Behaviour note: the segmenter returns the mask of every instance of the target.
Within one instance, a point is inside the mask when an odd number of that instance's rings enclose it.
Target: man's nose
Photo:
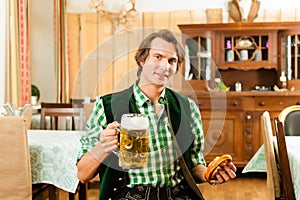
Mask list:
[[[168,59],[164,58],[163,60],[162,58],[161,65],[162,67],[168,70],[169,68],[170,70],[170,64]]]

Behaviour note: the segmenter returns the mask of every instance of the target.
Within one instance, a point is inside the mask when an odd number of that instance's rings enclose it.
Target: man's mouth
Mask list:
[[[169,77],[169,75],[167,74],[156,73],[156,74],[160,79],[164,79]]]

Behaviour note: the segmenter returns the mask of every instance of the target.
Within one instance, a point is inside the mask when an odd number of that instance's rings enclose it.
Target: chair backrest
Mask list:
[[[270,199],[272,199],[279,198],[281,194],[279,173],[277,168],[275,152],[275,147],[276,143],[274,146],[275,141],[274,140],[271,122],[270,116],[268,111],[265,111],[261,117],[261,126],[263,137],[264,149],[266,162],[267,172],[267,183],[268,191]]]
[[[84,113],[83,108],[41,108],[41,113],[40,128],[42,129],[46,129],[46,116],[50,117],[50,129],[55,130],[84,130]],[[78,126],[76,128],[76,122],[77,122],[78,122]],[[76,120],[76,116],[78,120],[76,121]]]
[[[0,180],[1,184],[0,191],[0,199],[13,200],[32,200],[32,186],[31,177],[30,158],[27,135],[26,132],[27,129],[26,124],[26,119],[22,116],[8,116],[6,117],[0,117],[0,150],[1,154],[0,159]]]
[[[277,141],[278,147],[278,152],[279,168],[280,176],[282,184],[282,195],[283,193],[285,199],[288,200],[295,200],[295,195],[293,182],[289,164],[288,154],[287,151],[285,137],[283,124],[277,117],[275,120],[275,128]]]
[[[300,105],[292,105],[294,106],[290,106],[282,110],[278,117],[279,120],[283,123],[285,135],[294,136],[300,136]]]
[[[55,103],[41,102],[41,108],[70,108],[74,107],[72,103]]]

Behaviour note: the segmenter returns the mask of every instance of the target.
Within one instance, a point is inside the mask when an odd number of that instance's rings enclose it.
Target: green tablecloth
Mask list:
[[[53,185],[66,191],[74,193],[76,189],[79,182],[77,175],[77,169],[76,164],[78,152],[80,151],[81,144],[79,140],[83,132],[75,131],[64,131],[42,130],[27,130],[30,155],[32,178],[32,183],[48,183]]]
[[[266,164],[264,150],[264,146],[262,145],[257,152],[251,159],[245,167],[242,172],[242,173],[255,172],[266,172]]]
[[[288,152],[289,160],[290,167],[293,181],[296,198],[298,200],[300,200],[300,136],[286,136],[287,152]],[[243,173],[252,172],[266,172],[266,164],[265,159],[264,148],[262,145],[259,149],[242,171]]]

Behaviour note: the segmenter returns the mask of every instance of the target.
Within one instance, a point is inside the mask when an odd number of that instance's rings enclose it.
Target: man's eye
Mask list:
[[[168,63],[173,65],[177,63],[177,60],[175,59],[171,59],[168,61],[170,62]]]
[[[160,55],[156,55],[154,56],[156,59],[160,59],[162,57]]]

